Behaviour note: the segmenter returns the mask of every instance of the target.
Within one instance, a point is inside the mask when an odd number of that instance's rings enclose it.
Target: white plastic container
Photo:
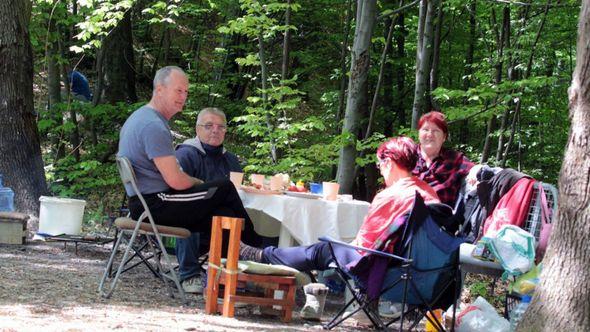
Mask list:
[[[39,233],[54,235],[66,234],[71,235],[79,235],[81,232],[82,223],[86,201],[82,200],[65,198],[41,196],[40,199]]]

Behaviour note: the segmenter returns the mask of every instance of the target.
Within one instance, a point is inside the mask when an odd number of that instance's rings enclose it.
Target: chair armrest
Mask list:
[[[413,259],[407,259],[396,255],[381,251],[353,245],[335,239],[329,236],[323,236],[318,238],[319,241],[342,246],[360,251],[369,253],[388,258],[394,259],[402,262],[403,263],[411,263]]]

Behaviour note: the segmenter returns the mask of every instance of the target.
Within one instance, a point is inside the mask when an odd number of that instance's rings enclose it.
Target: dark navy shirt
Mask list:
[[[68,74],[71,89],[72,93],[82,96],[88,101],[92,101],[92,95],[87,78],[81,73],[77,71],[73,71]]]

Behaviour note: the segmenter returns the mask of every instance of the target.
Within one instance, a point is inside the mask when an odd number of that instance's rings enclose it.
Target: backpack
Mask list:
[[[491,214],[485,221],[483,226],[483,236],[493,238],[503,225],[514,225],[522,228],[528,213],[531,202],[531,198],[533,193],[533,186],[536,180],[529,178],[522,178],[507,192],[501,197]]]

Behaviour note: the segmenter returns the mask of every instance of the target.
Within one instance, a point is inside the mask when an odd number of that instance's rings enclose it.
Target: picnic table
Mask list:
[[[368,211],[369,203],[365,201],[353,200],[344,201],[340,200],[334,201],[329,201],[310,195],[298,195],[298,197],[282,194],[261,194],[245,192],[239,189],[239,194],[246,209],[253,220],[255,229],[261,235],[270,236],[274,234],[279,236],[279,247],[293,246],[296,242],[303,245],[309,245],[317,242],[320,236],[329,236],[344,241],[350,241],[354,239]],[[260,220],[260,214],[267,216],[266,220]]]

